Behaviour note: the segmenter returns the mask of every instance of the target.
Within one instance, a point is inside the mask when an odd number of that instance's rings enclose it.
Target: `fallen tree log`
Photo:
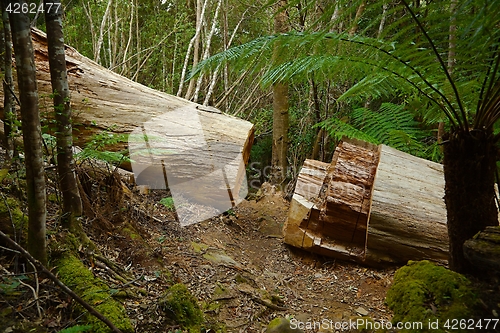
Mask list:
[[[74,48],[66,45],[66,59],[74,123],[80,123],[90,128],[122,133],[130,133],[128,147],[137,184],[162,189],[169,187],[174,197],[174,202],[187,199],[212,208],[219,212],[229,209],[240,201],[246,194],[246,179],[245,166],[248,161],[253,140],[254,127],[250,122],[225,114],[215,108],[202,106],[184,99],[151,89],[117,74],[101,66],[77,52]],[[32,29],[32,35],[41,110],[48,115],[52,114],[51,88],[46,35],[40,30]]]
[[[284,227],[285,243],[324,255],[371,265],[398,264],[411,260],[429,259],[445,263],[448,257],[448,241],[446,223],[446,211],[443,199],[444,193],[444,177],[441,165],[414,157],[383,145],[378,146],[359,141],[341,142],[335,152],[331,164],[310,160],[306,160],[300,173],[290,207],[289,215]]]

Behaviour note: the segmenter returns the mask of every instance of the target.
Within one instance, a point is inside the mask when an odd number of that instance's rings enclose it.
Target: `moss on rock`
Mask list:
[[[425,260],[420,262],[409,261],[408,265],[401,268],[396,272],[393,284],[387,293],[386,301],[390,309],[394,312],[393,323],[402,322],[420,322],[424,324],[421,332],[431,331],[436,332],[444,332],[443,325],[439,330],[426,328],[428,321],[434,322],[438,319],[441,326],[448,319],[465,319],[473,317],[473,309],[477,303],[477,297],[472,290],[470,281],[462,275]]]
[[[303,333],[303,330],[300,329],[295,327],[291,328],[291,321],[285,318],[278,317],[274,319],[268,324],[266,331],[266,333]]]
[[[134,332],[134,329],[122,305],[111,297],[114,293],[114,290],[110,289],[105,283],[95,277],[82,263],[79,259],[72,255],[67,255],[62,257],[55,262],[57,266],[60,280],[84,299],[88,303],[112,322],[118,328],[123,332]],[[111,331],[106,325],[92,315],[86,314],[87,323],[93,326],[93,332],[98,333],[106,333]]]
[[[200,332],[201,326],[204,320],[203,314],[198,304],[197,300],[190,292],[184,284],[175,284],[166,291],[159,301],[161,307],[169,318],[177,324],[191,332]]]

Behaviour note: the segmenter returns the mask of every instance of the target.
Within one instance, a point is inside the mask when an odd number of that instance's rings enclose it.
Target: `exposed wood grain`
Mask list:
[[[448,242],[446,222],[446,210],[444,202],[444,177],[442,169],[442,165],[418,158],[386,146],[382,146],[379,166],[377,170],[372,198],[372,206],[368,230],[366,260],[375,262],[382,261],[390,261],[400,263],[404,263],[410,258],[414,260],[425,259],[431,259],[446,262],[448,257]]]
[[[390,263],[404,263],[408,260],[429,259],[446,262],[448,254],[448,243],[446,225],[446,212],[443,199],[444,191],[444,177],[441,165],[412,156],[383,145],[377,146],[359,142],[343,142],[337,147],[330,165],[316,161],[306,160],[299,176],[288,219],[284,229],[286,243],[322,254],[372,265],[382,265]]]

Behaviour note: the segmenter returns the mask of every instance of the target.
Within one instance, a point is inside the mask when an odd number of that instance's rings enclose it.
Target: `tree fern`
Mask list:
[[[366,141],[377,144],[385,144],[397,149],[417,156],[439,161],[441,156],[435,140],[425,140],[432,136],[431,131],[422,129],[420,123],[414,120],[414,115],[403,105],[399,105],[391,103],[383,103],[378,111],[373,111],[367,108],[357,108],[350,114],[351,120],[350,124],[336,118],[331,118],[321,124],[332,136],[339,140],[344,137],[360,139]]]

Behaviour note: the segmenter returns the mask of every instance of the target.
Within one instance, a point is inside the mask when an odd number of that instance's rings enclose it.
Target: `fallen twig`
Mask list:
[[[41,263],[30,255],[27,251],[16,242],[9,237],[4,233],[0,230],[0,238],[16,250],[20,252],[20,254],[32,263],[36,267],[45,274],[58,286],[67,294],[70,296],[81,305],[90,313],[107,325],[113,332],[118,333],[123,333],[118,328],[105,317],[94,308],[86,302],[69,288],[62,282]]]
[[[273,310],[280,311],[288,310],[288,308],[286,307],[282,307],[266,301],[253,295],[251,292],[240,289],[239,290],[239,291],[246,295],[250,297],[251,300],[257,303],[265,306]]]

